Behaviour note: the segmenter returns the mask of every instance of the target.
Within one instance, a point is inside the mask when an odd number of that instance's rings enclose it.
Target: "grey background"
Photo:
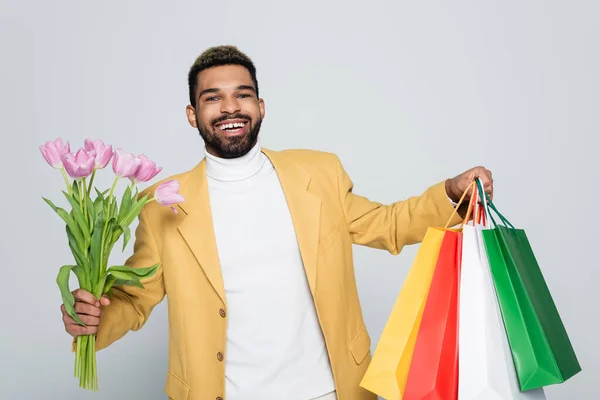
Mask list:
[[[481,163],[494,171],[498,206],[512,222],[527,231],[584,370],[565,384],[547,388],[548,399],[593,399],[599,397],[600,355],[597,342],[598,295],[598,166],[591,158],[597,154],[600,77],[598,1],[339,1],[212,1],[0,1],[0,131],[2,135],[0,205],[3,212],[0,246],[2,270],[0,341],[0,399],[163,399],[167,351],[166,302],[158,306],[145,327],[97,354],[100,392],[93,395],[80,390],[74,377],[70,340],[63,327],[59,307],[61,301],[55,279],[58,267],[70,261],[61,222],[40,198],[45,195],[61,203],[62,176],[44,163],[37,146],[60,136],[79,148],[85,137],[98,138],[131,152],[144,153],[165,168],[160,177],[192,168],[201,158],[203,142],[186,121],[187,88],[186,74],[195,57],[208,46],[234,43],[254,59],[267,112],[262,134],[263,145],[274,149],[303,147],[337,152],[356,185],[356,192],[386,203],[420,193],[428,186]],[[356,273],[366,321],[374,349],[417,249],[415,245],[396,257],[377,250],[356,247]],[[95,180],[99,186],[109,187],[112,173],[107,170]],[[131,244],[123,254],[116,250],[112,259],[122,262],[131,252]]]

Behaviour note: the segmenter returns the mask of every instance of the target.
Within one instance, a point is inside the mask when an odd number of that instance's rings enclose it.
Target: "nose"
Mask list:
[[[237,100],[234,96],[226,96],[221,103],[221,113],[230,114],[237,113],[235,112],[240,112],[240,108],[239,104]]]

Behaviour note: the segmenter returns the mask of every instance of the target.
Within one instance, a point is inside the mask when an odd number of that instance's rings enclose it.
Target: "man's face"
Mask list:
[[[248,70],[242,66],[232,65],[215,67],[204,70],[197,75],[198,86],[196,93],[196,109],[189,105],[186,109],[189,123],[194,127],[198,129],[204,141],[208,152],[218,157],[227,158],[239,157],[247,153],[256,143],[262,121],[264,117],[264,101],[257,97],[254,84]]]

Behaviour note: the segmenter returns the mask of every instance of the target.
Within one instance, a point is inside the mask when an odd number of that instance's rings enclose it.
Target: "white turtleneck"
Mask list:
[[[246,155],[233,159],[217,158],[206,151],[206,171],[217,245],[225,289],[228,312],[227,347],[225,352],[226,398],[230,400],[265,399],[309,400],[334,391],[334,382],[324,340],[306,278],[289,210],[274,167],[261,150],[259,142]]]

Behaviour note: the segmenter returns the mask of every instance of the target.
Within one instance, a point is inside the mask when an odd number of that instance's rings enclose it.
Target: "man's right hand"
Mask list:
[[[101,306],[107,306],[111,303],[107,296],[102,296],[99,302],[91,293],[81,289],[77,289],[72,292],[75,299],[74,309],[80,319],[86,326],[79,325],[66,311],[64,304],[60,305],[63,316],[63,321],[67,332],[74,337],[81,335],[97,334],[102,314]]]

